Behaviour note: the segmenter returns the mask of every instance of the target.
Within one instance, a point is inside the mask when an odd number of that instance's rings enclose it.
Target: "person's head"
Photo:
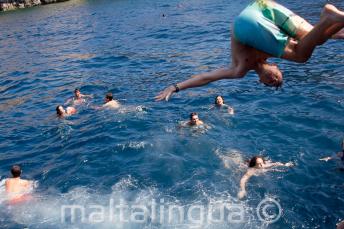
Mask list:
[[[81,94],[79,89],[77,87],[74,91],[75,97],[79,99],[80,97],[81,99]]]
[[[190,124],[192,125],[196,125],[199,120],[198,114],[195,112],[194,112],[190,114]]]
[[[283,82],[283,77],[282,72],[281,72],[276,64],[271,64],[265,63],[263,64],[259,64],[258,67],[257,72],[259,76],[260,80],[260,82],[265,84],[267,86],[275,87],[277,88],[282,86]]]
[[[249,167],[252,168],[262,168],[265,162],[263,158],[264,157],[259,156],[256,156],[252,157],[249,161]]]
[[[18,165],[13,165],[11,169],[11,173],[14,179],[15,178],[20,177],[22,171],[21,170],[20,166]]]
[[[344,139],[343,138],[341,145],[343,153],[344,151]]]
[[[105,101],[108,102],[113,100],[113,96],[112,93],[108,92],[110,93],[107,93],[105,97]]]
[[[222,96],[219,95],[215,97],[215,105],[220,106],[222,106],[224,104],[224,100]]]
[[[56,112],[58,116],[63,116],[66,112],[64,108],[62,107],[64,106],[58,105],[56,108]]]

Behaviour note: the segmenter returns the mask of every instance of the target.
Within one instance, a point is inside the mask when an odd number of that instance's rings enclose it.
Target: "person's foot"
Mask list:
[[[344,12],[337,9],[334,5],[328,4],[326,4],[323,9],[322,13],[321,14],[321,19],[324,20],[334,22],[344,23]]]

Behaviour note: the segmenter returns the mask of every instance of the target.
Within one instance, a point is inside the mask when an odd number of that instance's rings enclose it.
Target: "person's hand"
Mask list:
[[[234,115],[234,109],[232,107],[228,107],[228,112],[230,115]]]
[[[330,160],[332,158],[330,157],[326,157],[318,160],[323,161],[325,161],[326,162]]]
[[[284,166],[289,167],[293,167],[295,165],[291,162],[288,162],[284,164],[286,165]]]
[[[244,190],[240,190],[242,191],[239,191],[238,195],[238,199],[243,199],[246,195],[248,193]]]
[[[155,100],[158,101],[164,100],[164,98],[167,102],[169,99],[175,91],[177,89],[172,85],[166,88],[162,91],[156,96],[155,95]]]

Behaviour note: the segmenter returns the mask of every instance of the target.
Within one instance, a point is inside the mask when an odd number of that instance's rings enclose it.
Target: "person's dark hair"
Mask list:
[[[20,177],[21,173],[21,169],[19,165],[13,165],[11,169],[11,173],[14,178]]]
[[[263,157],[259,156],[255,156],[251,158],[248,162],[250,168],[255,167],[257,163],[257,159],[263,159],[263,161],[265,161]]]
[[[110,101],[113,100],[113,96],[112,93],[107,93],[106,95],[106,99],[109,99]]]
[[[224,99],[221,95],[217,95],[215,98],[215,105],[219,105],[217,103],[217,98],[220,97],[222,98],[223,102],[224,103],[225,103]]]
[[[76,91],[80,92],[80,89],[79,88],[75,88],[74,93],[78,92]]]
[[[190,114],[190,118],[191,120],[193,116],[197,116],[199,115],[195,112],[193,112]]]
[[[58,116],[61,116],[63,114],[60,110],[59,107],[63,107],[60,105],[59,104],[56,108],[56,112]]]
[[[283,83],[283,79],[282,81],[278,81],[275,85],[276,90],[280,89],[281,87],[282,89]]]

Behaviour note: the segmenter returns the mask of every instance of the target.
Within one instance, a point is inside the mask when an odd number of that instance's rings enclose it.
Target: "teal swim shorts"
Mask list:
[[[297,20],[293,21],[294,13],[288,9],[274,2],[267,0],[263,5],[255,1],[246,7],[235,20],[234,25],[234,37],[241,43],[252,47],[276,57],[281,57],[287,44],[289,37],[295,37],[297,29]]]

